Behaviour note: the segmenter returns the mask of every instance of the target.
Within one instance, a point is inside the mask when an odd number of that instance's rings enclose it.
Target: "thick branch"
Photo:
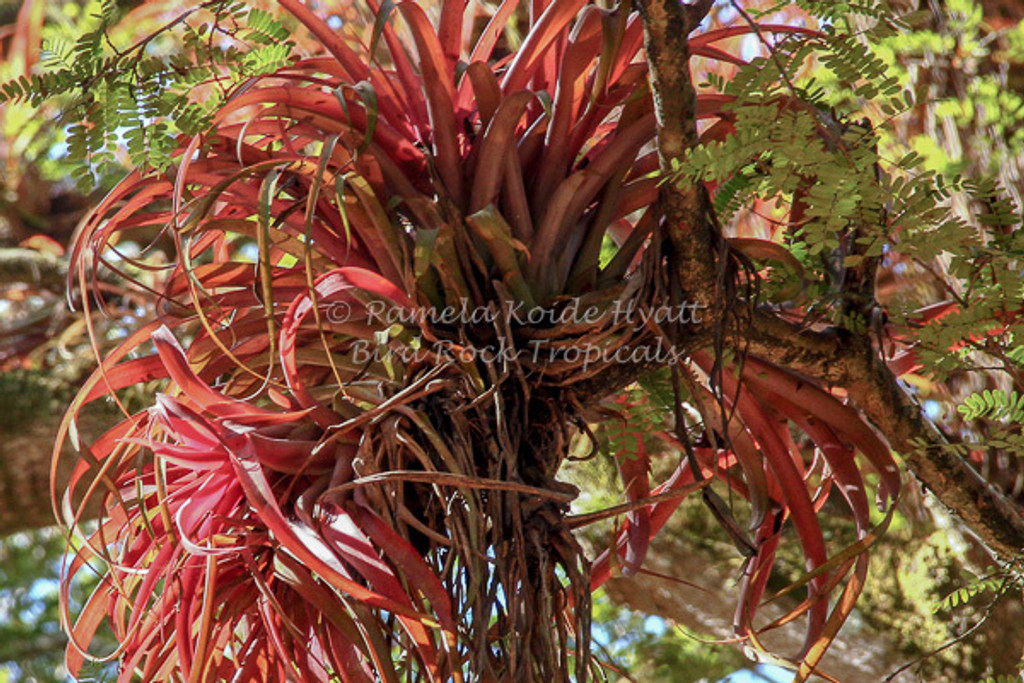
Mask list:
[[[952,448],[932,423],[924,417],[920,408],[898,385],[894,376],[875,353],[844,353],[843,364],[847,372],[847,380],[844,385],[853,401],[861,408],[872,423],[885,435],[893,449],[900,453],[910,470],[946,505],[965,521],[984,543],[1006,560],[1024,551],[1024,520],[1019,509],[991,485]]]
[[[903,457],[909,469],[948,506],[993,550],[1006,559],[1024,551],[1024,516],[949,447],[942,435],[922,414],[919,406],[904,392],[877,353],[868,334],[854,335],[844,328],[825,331],[804,330],[764,311],[734,310],[740,324],[731,327],[732,342],[772,362],[818,380],[846,387],[849,396]],[[689,149],[697,144],[695,107],[696,96],[689,72],[688,35],[700,21],[703,3],[687,5],[674,0],[640,0],[637,5],[644,23],[645,40],[659,128],[658,141],[663,171],[671,171],[673,161],[682,162]],[[700,186],[692,183],[666,183],[661,190],[670,267],[687,299],[709,305],[708,325],[701,329],[675,330],[680,344],[691,346],[702,338],[710,339],[709,325],[722,325],[722,303],[714,300],[722,296],[717,249],[721,236],[717,234]]]
[[[0,253],[0,286],[18,283],[26,283],[58,292],[62,292],[66,282],[67,268],[63,260],[54,255],[24,248],[1,248]]]
[[[690,79],[688,35],[701,21],[712,3],[704,1],[688,5],[675,0],[639,0],[637,7],[645,26],[645,44],[658,126],[658,145],[661,169],[667,175],[672,173],[674,164],[682,161],[687,152],[698,143],[696,121],[696,92]],[[669,187],[660,195],[666,219],[664,224],[671,251],[674,274],[690,302],[698,303],[711,313],[722,307],[715,286],[707,286],[717,280],[716,234],[707,216],[703,187],[696,183],[684,183]]]
[[[900,386],[896,378],[881,359],[867,335],[855,336],[845,330],[809,331],[800,329],[768,314],[760,312],[755,317],[747,343],[752,352],[779,365],[823,381],[844,387],[852,400],[902,457],[910,471],[947,506],[966,522],[985,544],[1004,558],[1014,557],[1024,551],[1024,517],[1016,506],[999,492],[950,447],[945,437],[923,414],[921,408]]]

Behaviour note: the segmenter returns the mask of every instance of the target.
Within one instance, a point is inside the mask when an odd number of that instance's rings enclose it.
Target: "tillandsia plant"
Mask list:
[[[735,626],[739,637],[760,649],[762,633],[804,617],[805,643],[792,658],[807,678],[852,609],[865,577],[868,549],[889,517],[871,518],[867,484],[855,451],[870,465],[883,511],[898,495],[901,477],[885,443],[832,386],[801,373],[805,342],[825,323],[867,327],[878,304],[869,295],[882,244],[871,231],[884,221],[874,136],[789,84],[817,39],[841,65],[870,61],[833,34],[747,20],[714,29],[705,21],[711,2],[603,6],[583,0],[504,1],[489,16],[468,2],[353,4],[340,22],[297,0],[279,2],[324,50],[249,80],[226,96],[199,133],[180,137],[169,168],[134,171],[107,196],[81,228],[72,255],[85,291],[89,275],[131,260],[108,258],[124,240],[172,241],[176,257],[153,293],[160,312],[106,357],[71,408],[61,437],[74,439],[75,415],[85,404],[142,381],[165,380],[151,408],[132,414],[93,444],[85,444],[61,512],[75,526],[79,507],[100,498],[106,513],[69,563],[66,586],[77,573],[103,567],[102,583],[70,623],[69,668],[74,675],[90,657],[89,642],[105,622],[117,637],[120,680],[585,680],[601,671],[590,655],[590,594],[613,573],[640,571],[650,539],[687,494],[701,495],[746,557]],[[627,501],[603,513],[571,515],[577,489],[557,477],[575,439],[595,439],[589,427],[617,405],[625,415],[655,397],[627,387],[664,369],[659,420],[632,423],[615,456]],[[788,615],[765,626],[754,626],[779,544],[792,527],[802,548],[807,573],[789,589],[806,595]],[[731,201],[789,196],[778,239],[724,234],[715,218]],[[827,545],[817,515],[836,492],[856,524],[855,539],[838,548]],[[591,564],[573,530],[612,516],[623,518],[612,546]],[[827,286],[825,252],[843,247],[846,278],[811,316],[808,290]],[[667,480],[651,481],[647,427],[682,454]],[[690,57],[720,66],[738,85],[696,92],[686,75]],[[754,262],[776,262],[798,286],[771,288],[772,317],[755,307],[762,272]],[[790,46],[752,64],[728,49],[743,34],[762,41],[778,32]],[[839,192],[826,160],[842,161],[858,194],[833,215],[821,208]],[[751,502],[741,521],[712,484]],[[760,352],[785,332],[784,353]],[[758,138],[766,122],[777,125],[775,139]],[[785,144],[809,150],[803,166]]]

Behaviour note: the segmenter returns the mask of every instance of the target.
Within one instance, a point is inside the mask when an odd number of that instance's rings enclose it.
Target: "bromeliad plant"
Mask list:
[[[82,452],[62,513],[73,526],[82,521],[78,508],[99,497],[106,512],[68,566],[66,586],[77,573],[102,565],[103,581],[70,625],[69,669],[78,673],[103,623],[116,634],[121,680],[585,680],[599,670],[589,656],[589,595],[613,572],[640,569],[650,540],[685,495],[699,491],[746,555],[736,633],[758,648],[761,631],[807,616],[800,677],[809,675],[852,607],[867,570],[865,551],[877,535],[855,449],[879,472],[881,500],[892,501],[901,483],[888,449],[853,409],[821,385],[752,355],[725,355],[721,334],[705,335],[655,314],[683,303],[668,270],[656,119],[640,15],[627,3],[609,10],[585,0],[507,1],[483,18],[457,0],[429,8],[411,1],[349,8],[367,23],[328,21],[299,0],[279,2],[325,50],[244,84],[214,112],[208,130],[181,140],[169,170],[133,172],[109,194],[82,227],[73,254],[85,290],[88,274],[131,259],[110,257],[125,240],[173,242],[176,255],[156,295],[161,313],[106,357],[70,411],[61,438],[74,438],[75,415],[85,404],[142,381],[164,380],[152,408],[134,413]],[[662,433],[684,456],[668,480],[652,483],[641,423],[615,456],[628,500],[603,514],[572,516],[576,488],[557,478],[571,445],[608,408],[600,403],[668,359],[674,362]],[[793,586],[807,595],[784,619],[754,628],[779,543],[792,526],[804,551],[807,574]],[[779,245],[747,236],[719,246],[723,282],[741,293],[756,280],[750,257],[793,261]],[[858,529],[854,545],[830,552],[816,518],[833,488],[844,498]],[[694,33],[690,54],[725,63],[745,63],[719,45],[737,35],[793,28],[741,25]],[[725,140],[736,131],[733,93],[699,96],[694,116],[709,120],[705,140]],[[583,524],[622,515],[618,540],[591,566],[572,531]],[[742,525],[710,484],[717,480],[751,503]],[[813,106],[778,98],[764,102],[779,115]],[[807,130],[812,142],[828,134],[822,121]],[[702,419],[687,419],[684,402]]]

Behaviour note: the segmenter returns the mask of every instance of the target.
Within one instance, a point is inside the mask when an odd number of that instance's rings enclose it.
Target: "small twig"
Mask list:
[[[751,28],[762,44],[767,49],[772,60],[779,72],[780,78],[786,85],[792,94],[796,95],[798,91],[786,72],[784,66],[779,59],[775,51],[775,46],[769,43],[762,33],[760,26],[740,5],[736,0],[730,0],[730,4]]]
[[[697,583],[645,568],[641,566],[635,567],[637,573],[649,576],[672,583],[686,586],[703,593],[712,594],[714,593],[707,588],[698,584]]]
[[[510,491],[552,500],[567,504],[572,502],[576,497],[577,493],[565,493],[514,482],[452,473],[405,470],[396,470],[364,476],[326,490],[322,495],[335,494],[359,488],[368,484],[383,483],[394,481],[423,483],[462,488]]]
[[[698,490],[706,488],[710,483],[711,479],[704,479],[691,485],[610,507],[596,512],[570,516],[566,517],[567,526],[571,529],[576,529],[602,520],[665,501],[684,497]]]
[[[390,409],[397,405],[407,403],[444,388],[440,384],[432,388],[428,385],[449,367],[450,363],[444,363],[433,368],[419,379],[398,393],[374,407],[342,423],[328,427],[325,435],[313,450],[311,455],[316,456],[334,440],[356,428],[387,414]]]
[[[935,649],[922,655],[899,667],[884,678],[882,683],[889,683],[899,675],[913,666],[963,641],[987,622],[996,606],[1005,595],[1004,590],[1010,580],[1007,576],[1001,585],[998,593],[988,604],[985,611],[976,623],[964,632]]]

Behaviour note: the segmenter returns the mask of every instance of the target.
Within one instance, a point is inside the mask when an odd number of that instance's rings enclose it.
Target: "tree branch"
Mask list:
[[[685,4],[675,0],[638,0],[637,7],[645,26],[645,43],[658,128],[657,138],[661,170],[667,175],[672,174],[675,165],[683,161],[687,152],[698,144],[696,121],[696,93],[690,77],[688,35],[702,20],[712,3],[705,0],[694,4]],[[704,190],[697,182],[663,187],[660,199],[665,216],[664,226],[671,253],[674,274],[688,301],[701,304],[714,318],[720,317],[721,297],[716,296],[718,237],[708,217]]]
[[[833,328],[823,331],[805,330],[763,310],[734,310],[735,320],[728,333],[729,343],[746,349],[764,359],[817,380],[845,387],[849,396],[903,458],[910,471],[946,505],[950,507],[992,550],[1007,559],[1024,551],[1024,515],[954,451],[933,424],[924,417],[919,406],[905,393],[880,357],[867,333],[856,335],[845,329]],[[688,35],[698,25],[705,2],[683,4],[676,0],[638,0],[638,7],[644,26],[646,47],[658,124],[658,141],[662,172],[670,173],[698,142],[696,124],[696,94],[689,73]],[[696,183],[664,183],[661,193],[669,266],[687,300],[707,305],[709,314],[703,328],[688,327],[679,342],[689,346],[702,338],[710,341],[712,329],[722,329],[726,309],[732,302],[718,300],[723,298],[719,268],[729,266],[718,250],[721,240],[707,206],[702,187]],[[677,338],[685,331],[675,330]]]
[[[759,310],[751,322],[751,333],[745,341],[751,352],[778,365],[818,380],[844,387],[850,398],[902,457],[910,471],[948,507],[956,513],[989,548],[1005,558],[1019,555],[1024,547],[1024,517],[1016,506],[998,491],[950,447],[948,440],[923,414],[919,405],[901,387],[878,353],[867,335],[855,335],[844,329],[832,328],[819,332],[804,330]]]
[[[66,283],[67,271],[66,263],[57,256],[31,249],[21,248],[0,248],[0,285],[7,285],[19,283],[25,283],[52,290],[61,294]]]

